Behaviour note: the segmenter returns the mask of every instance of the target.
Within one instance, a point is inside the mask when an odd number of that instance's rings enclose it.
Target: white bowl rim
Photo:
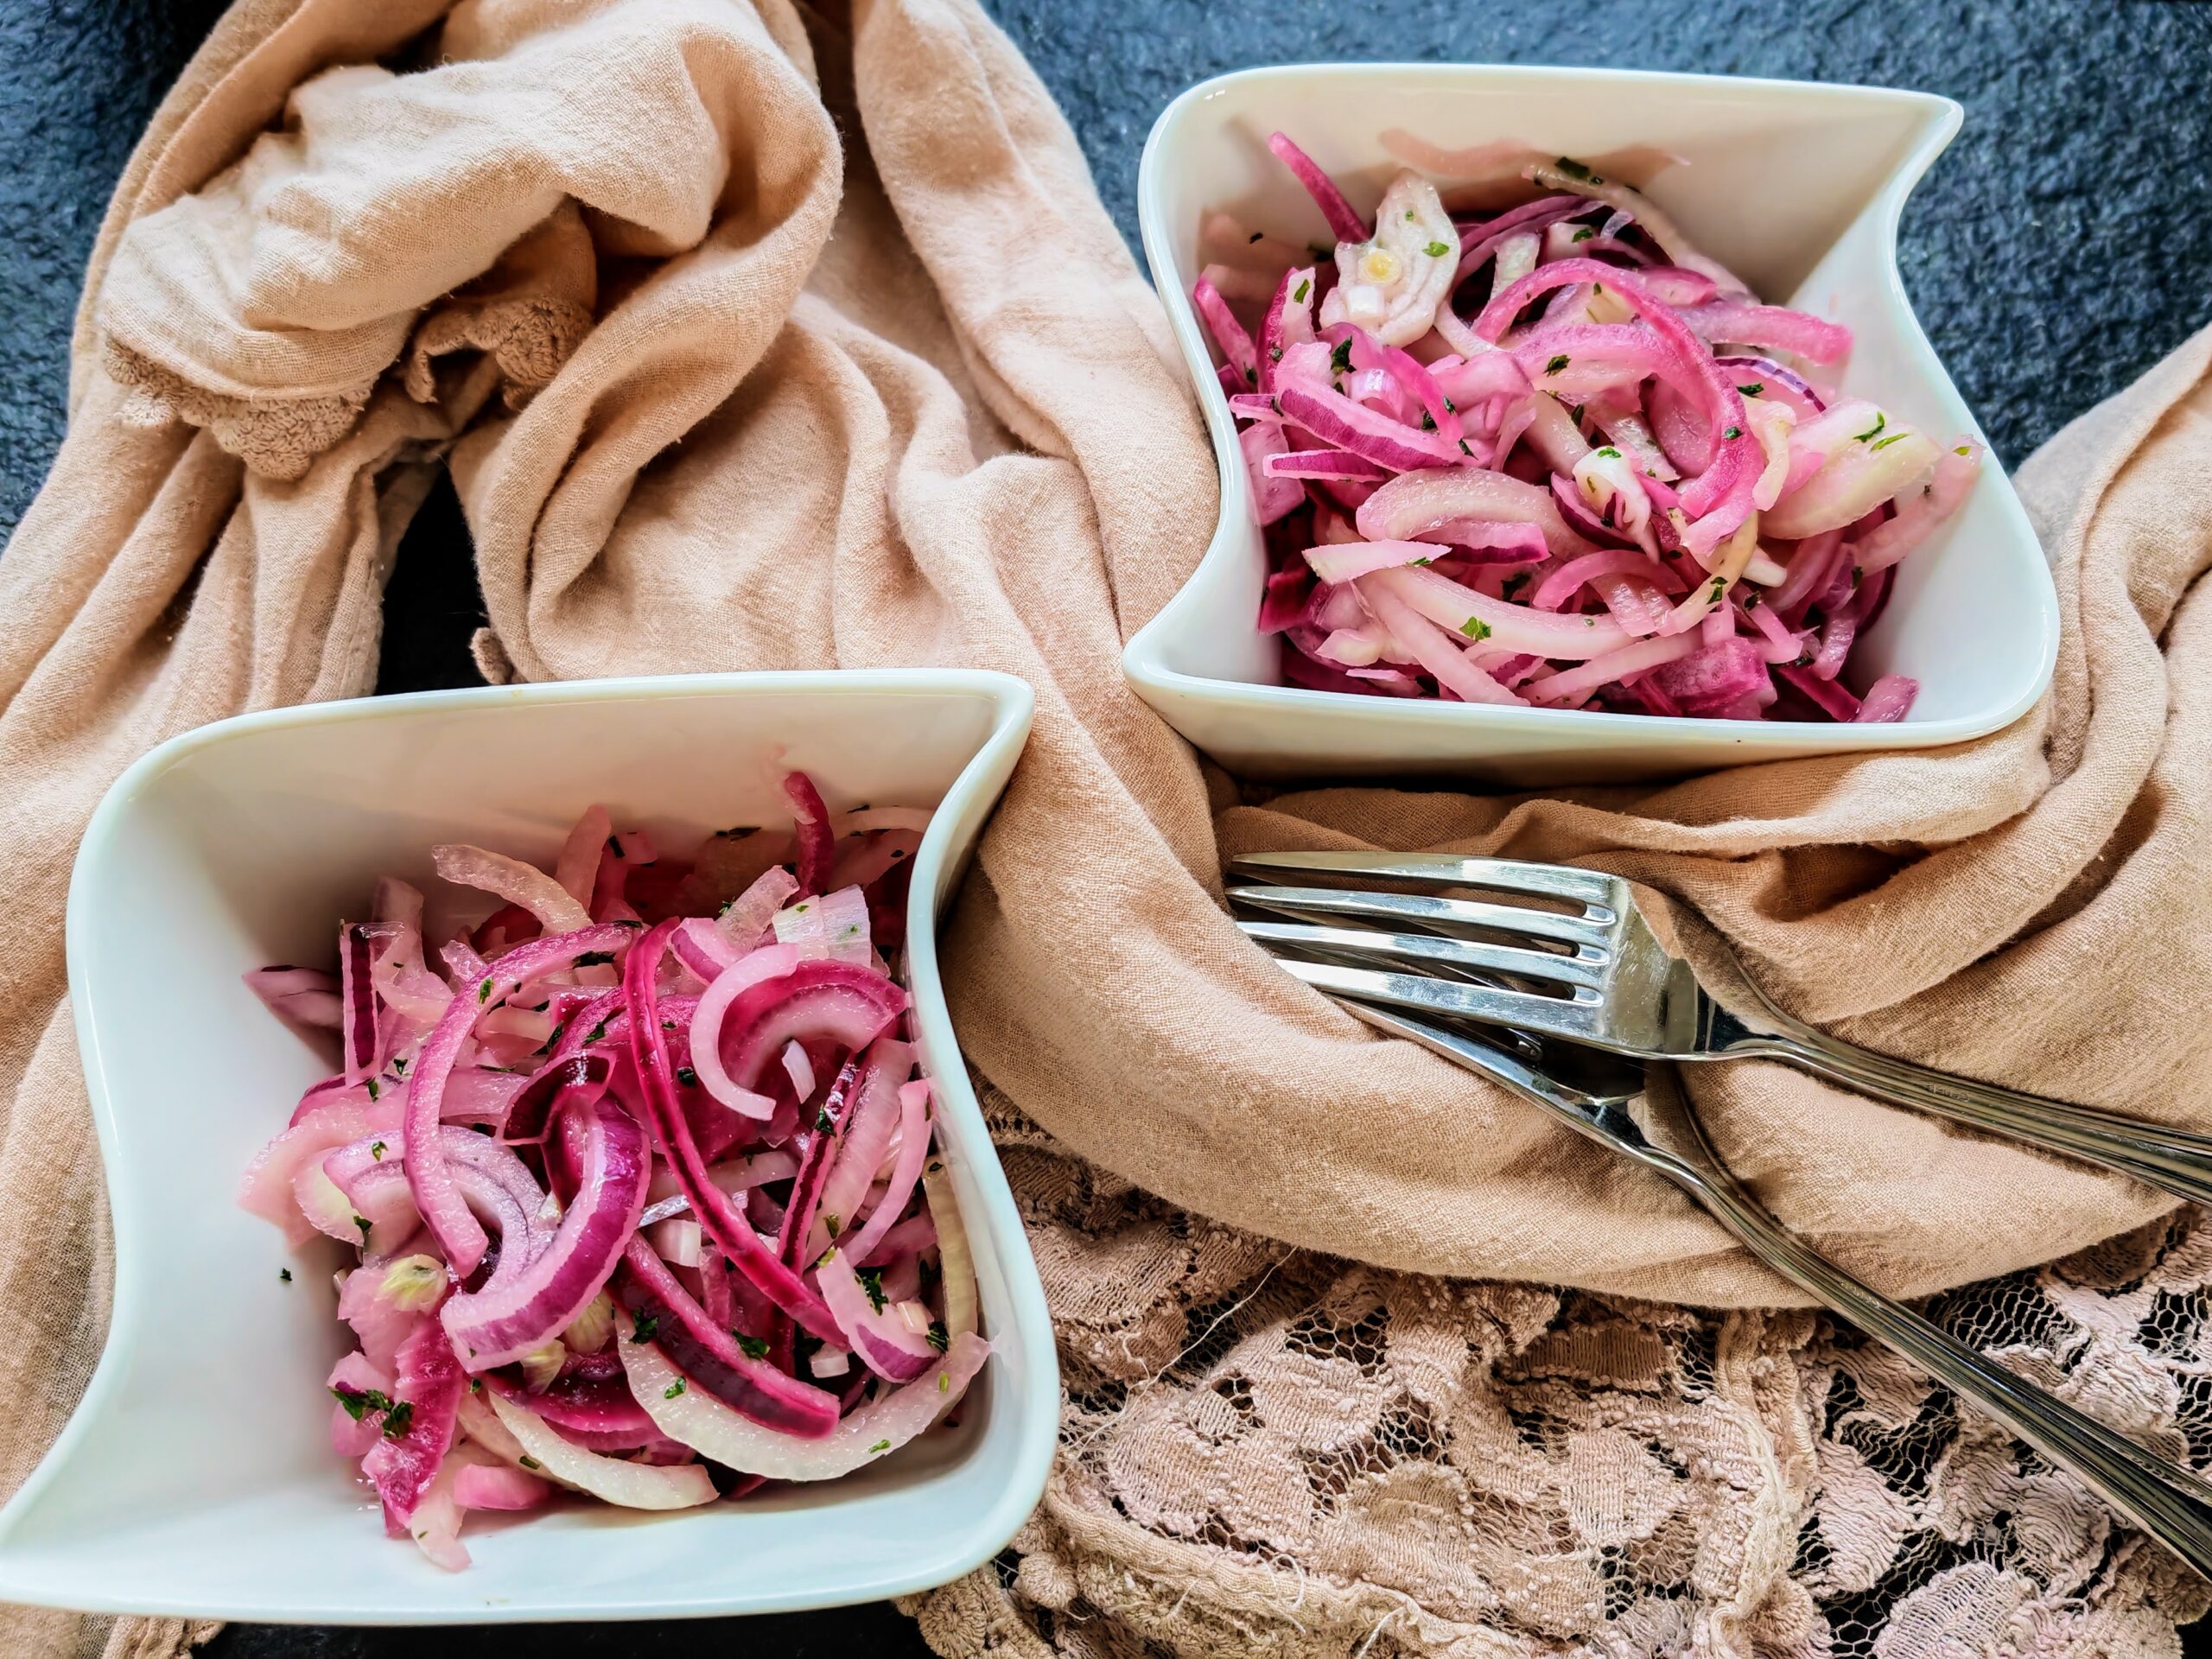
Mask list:
[[[286,706],[230,716],[176,734],[136,760],[111,784],[89,820],[73,864],[64,928],[73,1027],[109,1192],[114,1279],[108,1326],[93,1373],[60,1434],[0,1512],[0,1599],[44,1606],[38,1584],[9,1571],[6,1541],[95,1424],[129,1363],[137,1303],[144,1295],[137,1217],[113,1202],[118,1133],[88,1009],[83,889],[77,873],[104,853],[133,797],[160,775],[206,747],[264,730],[396,719],[454,710],[785,693],[822,697],[963,694],[991,703],[991,729],[949,785],[914,859],[918,877],[942,862],[952,815],[945,810],[977,790],[994,763],[1018,755],[1028,735],[1036,694],[1025,680],[997,671],[950,668],[741,671],[522,683],[406,693]],[[518,1605],[479,1611],[464,1604],[438,1616],[442,1624],[478,1625],[546,1621],[668,1619],[801,1611],[913,1593],[950,1582],[992,1560],[1040,1502],[1057,1448],[1060,1383],[1052,1325],[1027,1236],[998,1169],[998,1191],[985,1192],[995,1234],[1010,1229],[1018,1270],[1007,1275],[1012,1329],[992,1338],[1018,1340],[1028,1365],[1024,1416],[1043,1427],[1019,1447],[1014,1476],[994,1499],[969,1548],[918,1570],[885,1572],[863,1592],[826,1600],[810,1594],[716,1596],[551,1611]],[[218,1601],[149,1607],[74,1597],[74,1611],[223,1618],[232,1617]],[[941,1026],[946,1053],[960,1054],[935,968],[932,931],[925,994],[915,996],[917,1020]],[[964,1072],[939,1082],[943,1107],[964,1117],[996,1166],[972,1088]],[[282,1616],[286,1623],[411,1624],[418,1621],[404,1609],[390,1619],[304,1606]],[[909,905],[920,905],[929,884],[917,879]],[[276,1621],[280,1615],[257,1611],[256,1621]],[[925,991],[919,973],[910,988]]]
[[[2047,569],[2037,596],[2037,671],[2007,703],[1984,712],[1939,720],[1860,726],[1802,721],[1741,722],[1591,710],[1525,708],[1423,699],[1366,699],[1297,686],[1212,678],[1170,669],[1159,658],[1170,619],[1209,563],[1243,556],[1230,534],[1249,490],[1240,461],[1221,445],[1202,364],[1211,365],[1186,296],[1173,280],[1178,263],[1160,207],[1160,175],[1167,163],[1166,137],[1192,106],[1231,87],[1321,76],[1378,82],[1410,75],[1512,85],[1637,86],[1691,92],[1811,96],[1831,101],[1921,109],[1931,118],[1874,199],[1883,207],[1885,249],[1880,279],[1937,374],[1948,385],[1948,372],[1928,340],[1903,286],[1896,256],[1896,232],[1906,200],[1964,123],[1964,106],[1947,96],[1913,90],[1775,78],[1550,65],[1372,60],[1258,66],[1226,72],[1187,87],[1164,107],[1148,132],[1140,164],[1137,198],[1141,235],[1155,289],[1166,308],[1216,452],[1222,512],[1198,568],[1123,647],[1123,675],[1141,694],[1175,695],[1289,717],[1370,704],[1393,722],[1445,730],[1503,725],[1657,744],[1671,739],[1704,742],[1726,733],[1755,762],[1766,747],[1828,753],[1930,747],[1980,738],[2010,726],[2032,709],[2053,681],[2059,648],[2058,601]],[[2018,507],[2017,494],[1976,421],[1974,435],[1985,444],[1984,482],[1998,484]]]

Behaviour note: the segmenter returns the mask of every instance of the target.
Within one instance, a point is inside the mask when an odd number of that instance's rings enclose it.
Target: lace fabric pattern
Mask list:
[[[904,1604],[946,1659],[1197,1659],[1200,1656],[1612,1659],[1982,1659],[1986,1656],[2179,1656],[2177,1629],[2212,1607],[2212,1589],[2112,1516],[2078,1484],[1880,1345],[1808,1312],[1712,1313],[1539,1287],[1413,1277],[1300,1252],[1184,1214],[1067,1154],[987,1088],[984,1096],[1057,1319],[1065,1391],[1061,1452],[1042,1505],[994,1567]],[[2212,1458],[2212,1232],[2186,1211],[2050,1266],[1949,1292],[1927,1311],[1960,1337],[2162,1453],[2201,1464]]]

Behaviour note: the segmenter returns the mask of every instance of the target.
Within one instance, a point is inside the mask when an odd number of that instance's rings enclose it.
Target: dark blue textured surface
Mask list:
[[[1967,128],[1914,198],[1903,226],[1905,283],[1937,348],[2006,461],[2014,464],[2072,415],[2120,387],[2212,315],[2212,5],[2153,0],[984,0],[1063,102],[1111,208],[1133,241],[1136,159],[1154,115],[1183,86],[1226,69],[1271,62],[1377,58],[1584,64],[1883,83],[1945,93],[1967,105]],[[60,437],[68,336],[77,285],[111,186],[145,118],[220,8],[215,0],[0,0],[0,534],[21,517]],[[579,1626],[479,1633],[232,1630],[209,1650],[219,1659],[430,1659],[487,1651],[551,1659],[734,1646],[755,1655],[855,1659],[925,1653],[911,1624],[881,1606],[717,1626]],[[458,683],[470,677],[463,642],[478,613],[457,507],[441,491],[408,537],[391,591],[383,690]]]

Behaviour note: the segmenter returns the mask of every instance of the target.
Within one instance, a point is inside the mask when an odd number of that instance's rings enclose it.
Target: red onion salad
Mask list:
[[[633,1509],[676,1509],[748,1495],[766,1483],[830,1479],[888,1455],[947,1416],[991,1351],[980,1332],[972,1257],[933,1140],[932,1096],[905,1026],[909,998],[885,963],[904,941],[906,884],[928,812],[894,807],[831,813],[804,773],[783,779],[794,830],[724,831],[688,861],[664,858],[595,806],[575,827],[551,873],[472,845],[435,848],[438,874],[500,901],[481,925],[434,942],[424,935],[423,893],[391,878],[378,882],[367,919],[340,927],[337,972],[276,966],[246,976],[273,1011],[296,1026],[336,1033],[340,1069],[308,1090],[244,1178],[240,1202],[301,1244],[326,1233],[359,1255],[339,1276],[338,1314],[357,1344],[329,1374],[332,1442],[376,1490],[387,1528],[448,1569],[468,1563],[458,1534],[468,1510],[529,1510],[564,1489]]]
[[[1386,188],[1370,226],[1314,162],[1280,132],[1269,145],[1313,195],[1338,242],[1313,256],[1214,213],[1205,239],[1224,254],[1194,284],[1193,302],[1217,346],[1268,558],[1259,626],[1281,636],[1284,678],[1300,687],[1369,695],[1702,717],[1876,722],[1903,719],[1918,691],[1911,678],[1885,675],[1859,697],[1843,683],[1852,651],[1888,603],[1897,565],[1962,503],[1977,477],[1981,450],[1971,440],[1940,444],[1897,412],[1833,384],[1853,342],[1847,327],[1762,302],[1636,191],[1566,157],[1522,170],[1534,198],[1501,212],[1455,216],[1421,175],[1403,171]]]

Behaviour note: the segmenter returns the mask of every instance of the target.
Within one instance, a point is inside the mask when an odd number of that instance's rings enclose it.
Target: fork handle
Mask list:
[[[1649,1160],[1759,1258],[1833,1312],[1915,1362],[2056,1465],[2069,1468],[2103,1500],[2179,1555],[2199,1575],[2212,1580],[2212,1483],[2166,1462],[1961,1343],[1934,1324],[1865,1284],[1783,1227],[1715,1162],[1701,1168],[1677,1157]]]
[[[2212,1137],[2122,1117],[1949,1074],[1853,1046],[1769,1009],[1776,1031],[1755,1031],[1715,1007],[1709,1039],[1716,1058],[1761,1057],[1777,1059],[1856,1091],[1945,1117],[2022,1142],[2110,1167],[2161,1190],[2201,1203],[2212,1203]]]

